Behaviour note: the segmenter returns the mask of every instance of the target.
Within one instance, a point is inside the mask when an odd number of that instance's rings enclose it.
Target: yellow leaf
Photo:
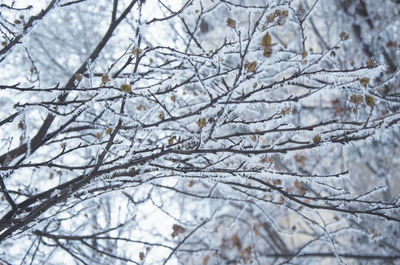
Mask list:
[[[227,21],[226,20],[228,26],[234,29],[235,27],[236,29],[236,21],[234,19],[230,18],[228,18]]]
[[[271,46],[272,44],[272,40],[271,35],[267,32],[265,36],[264,36],[262,40],[261,45],[266,48]]]
[[[175,140],[176,136],[171,137],[168,141],[168,145],[172,145],[174,142],[174,138]]]
[[[246,70],[247,68],[247,72],[255,72],[256,66],[257,68],[257,62],[255,61],[251,61],[253,62],[246,62],[244,66],[245,68]]]
[[[139,255],[140,260],[143,261],[145,256],[143,252],[140,252]]]
[[[25,129],[25,125],[23,121],[20,121],[18,124],[18,128],[22,130]]]
[[[356,104],[360,104],[362,103],[364,99],[362,95],[359,95],[353,94],[350,96],[350,100],[348,100],[352,103]]]
[[[291,109],[291,107],[289,107],[287,108],[282,110],[281,113],[281,114],[286,115],[290,113]]]
[[[289,13],[289,11],[287,10],[283,10],[281,14],[281,18],[284,19],[288,17]]]
[[[302,59],[304,59],[307,55],[308,54],[306,50],[304,50],[301,55],[302,55]]]
[[[201,130],[206,124],[206,119],[204,118],[200,118],[197,122],[197,124]]]
[[[369,83],[370,82],[370,78],[364,77],[359,80],[362,85],[366,87]]]
[[[299,192],[300,195],[304,195],[307,191],[307,190],[299,181],[295,181],[294,186],[295,184],[295,187]]]
[[[75,77],[78,82],[79,82],[83,79],[83,75],[79,73],[75,74]]]
[[[234,246],[239,250],[243,249],[242,248],[242,244],[237,233],[233,235],[230,240],[233,246]]]
[[[372,68],[376,66],[376,61],[375,63],[374,57],[371,57],[370,59],[366,61],[366,63],[367,67]]]
[[[253,230],[256,236],[259,236],[260,234],[259,228],[258,228],[257,224],[254,224],[253,226]]]
[[[352,103],[356,103],[357,97],[357,95],[356,94],[352,94],[350,97],[349,101]]]
[[[110,79],[108,73],[104,73],[101,78],[102,83],[105,84],[110,81]]]
[[[320,143],[321,141],[321,136],[319,135],[315,135],[313,139],[313,143],[316,144]]]
[[[112,130],[112,128],[107,128],[106,133],[106,134],[110,135],[108,134],[111,134]]]
[[[345,32],[341,32],[339,36],[342,40],[348,40],[349,38],[349,34],[348,34]]]
[[[365,101],[367,105],[373,107],[375,105],[375,101],[373,96],[371,95],[365,95]]]
[[[142,53],[142,49],[134,48],[132,51],[132,53],[136,56],[140,55]]]
[[[164,120],[164,112],[161,111],[158,116],[160,120]]]
[[[148,108],[144,105],[140,104],[137,106],[137,110],[145,110]]]
[[[269,23],[273,22],[275,18],[275,15],[276,14],[272,13],[268,15],[267,18],[268,23]]]
[[[264,49],[264,53],[263,55],[268,58],[272,55],[272,46],[269,46]]]
[[[206,255],[203,259],[203,265],[207,265],[210,258],[211,257],[207,255],[207,257]]]
[[[363,98],[362,95],[358,95],[356,99],[356,103],[359,104],[361,104],[363,102]]]
[[[127,84],[122,84],[121,86],[121,90],[127,93],[130,93],[131,91],[131,85]]]
[[[186,229],[179,225],[174,224],[172,228],[173,230],[172,237],[174,237],[180,234],[185,232],[186,230]]]
[[[275,44],[272,44],[272,40],[271,35],[267,32],[265,36],[263,38],[261,42],[261,44],[264,48],[264,56],[268,58],[272,55],[272,46]]]

